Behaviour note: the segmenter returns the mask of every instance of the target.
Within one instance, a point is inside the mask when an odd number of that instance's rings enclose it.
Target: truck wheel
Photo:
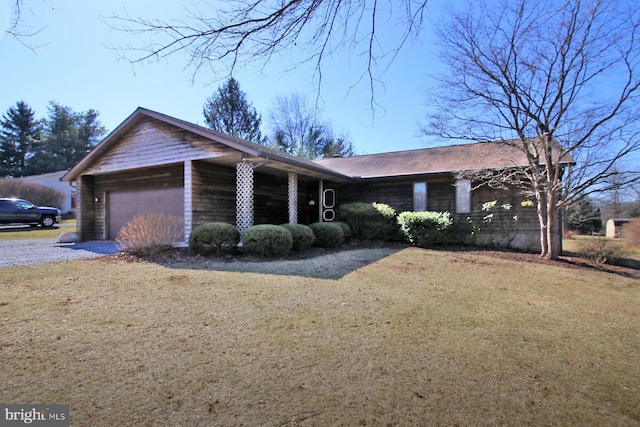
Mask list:
[[[50,228],[51,227],[55,224],[55,220],[53,217],[49,216],[43,216],[40,222],[42,227]]]

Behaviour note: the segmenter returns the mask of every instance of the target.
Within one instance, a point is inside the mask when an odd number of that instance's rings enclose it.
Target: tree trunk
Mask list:
[[[558,209],[557,206],[558,193],[555,189],[557,186],[553,175],[547,180],[555,185],[549,185],[543,190],[536,190],[536,197],[538,201],[538,213],[540,224],[541,251],[540,256],[547,259],[554,260],[558,259],[560,255],[558,241],[559,237],[556,228],[556,221]]]
[[[548,250],[549,246],[548,239],[549,236],[547,231],[549,227],[548,226],[548,212],[547,208],[548,204],[545,195],[540,191],[536,189],[535,195],[537,202],[537,213],[539,221],[540,227],[540,239],[541,249],[540,256],[546,258],[548,255]]]
[[[547,233],[547,249],[546,253],[545,258],[552,260],[557,260],[560,256],[558,248],[557,240],[559,237],[556,232],[556,211],[554,207],[555,203],[551,204],[551,202],[548,207],[546,218],[547,224],[546,235]]]

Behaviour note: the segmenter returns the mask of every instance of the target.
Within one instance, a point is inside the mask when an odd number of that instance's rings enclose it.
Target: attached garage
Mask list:
[[[166,188],[150,189],[135,191],[120,191],[107,193],[107,217],[108,239],[115,240],[119,230],[137,215],[150,214],[164,214],[173,215],[180,218],[184,218],[184,190],[181,186],[172,188]]]
[[[184,221],[183,235],[186,242],[192,229],[202,223],[220,221],[234,224],[243,229],[255,223],[279,223],[297,221],[302,204],[308,197],[306,184],[298,186],[298,179],[305,183],[328,179],[346,182],[352,178],[317,165],[309,160],[301,159],[273,149],[245,141],[155,112],[140,107],[63,177],[63,181],[74,183],[78,197],[78,212],[77,231],[80,241],[115,239],[123,226],[138,214],[163,213],[177,216]]]

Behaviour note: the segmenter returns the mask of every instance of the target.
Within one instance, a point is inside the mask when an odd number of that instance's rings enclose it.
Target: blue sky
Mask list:
[[[35,49],[30,50],[6,34],[0,38],[0,54],[3,64],[0,68],[0,111],[2,115],[20,99],[34,108],[37,118],[46,117],[48,102],[54,100],[79,112],[92,108],[99,110],[102,124],[111,131],[139,106],[158,111],[188,121],[203,124],[202,107],[206,99],[217,89],[225,75],[204,71],[193,78],[192,70],[186,68],[187,56],[178,54],[156,62],[133,66],[120,58],[121,53],[112,46],[143,45],[146,39],[110,29],[100,17],[128,14],[133,17],[176,19],[185,17],[184,6],[193,3],[150,0],[111,1],[45,0],[31,0],[23,10],[23,31],[38,32],[25,40]],[[359,154],[422,148],[443,143],[419,136],[419,121],[424,117],[426,109],[421,89],[428,81],[428,76],[437,65],[427,28],[422,37],[423,42],[407,45],[389,69],[381,75],[384,85],[376,90],[377,107],[374,115],[370,109],[370,93],[366,81],[356,85],[361,70],[354,67],[359,58],[346,53],[329,59],[325,64],[321,94],[322,117],[331,122],[336,130],[348,134]],[[304,66],[285,73],[292,63],[287,57],[278,57],[264,68],[238,70],[234,75],[252,103],[263,116],[263,133],[268,133],[268,112],[275,97],[295,92],[306,94],[314,101],[313,66]],[[12,0],[0,0],[0,25],[6,28]],[[429,9],[434,13],[437,7],[435,0]]]

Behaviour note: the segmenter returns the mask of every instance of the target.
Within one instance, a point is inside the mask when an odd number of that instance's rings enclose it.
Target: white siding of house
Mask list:
[[[60,178],[68,171],[60,171],[45,174],[29,176],[20,178],[16,178],[21,181],[41,185],[55,190],[65,194],[66,198],[62,206],[59,207],[62,213],[68,213],[74,211],[72,201],[75,197],[75,189],[67,182],[60,181]]]

